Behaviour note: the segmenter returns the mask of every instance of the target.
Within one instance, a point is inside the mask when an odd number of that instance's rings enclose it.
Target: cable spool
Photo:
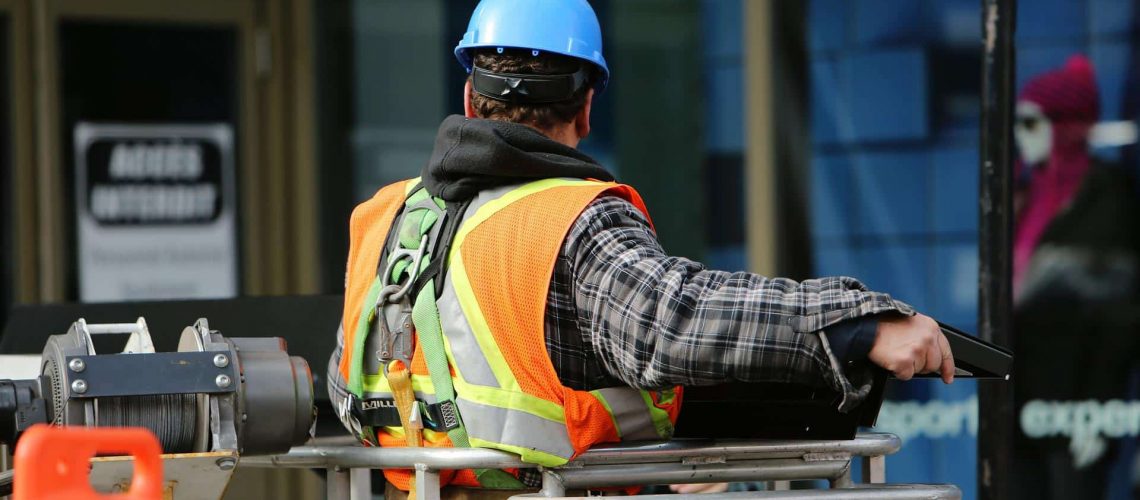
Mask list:
[[[204,318],[184,330],[176,353],[156,354],[143,318],[134,323],[88,324],[80,318],[65,334],[49,336],[44,348],[39,378],[24,380],[0,380],[0,443],[15,443],[23,432],[36,422],[65,426],[110,427],[143,427],[154,433],[166,454],[231,450],[249,454],[283,453],[311,437],[314,419],[312,375],[304,359],[288,355],[284,340],[274,337],[228,338],[211,329]],[[130,335],[121,353],[101,354],[96,351],[92,335]],[[166,380],[140,380],[137,375],[143,373]]]
[[[195,394],[169,394],[165,395],[114,397],[96,398],[96,410],[98,426],[124,427],[143,427],[152,431],[158,439],[165,453],[185,453],[194,451],[195,439],[195,430],[197,426],[197,399]]]
[[[62,378],[54,358],[49,358],[44,361],[43,373],[48,376],[51,384],[52,413],[50,416],[50,423],[57,426],[64,425],[64,402],[62,384]]]

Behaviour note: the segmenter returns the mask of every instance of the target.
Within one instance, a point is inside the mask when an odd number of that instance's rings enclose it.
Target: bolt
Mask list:
[[[220,388],[228,388],[231,384],[231,379],[228,375],[222,374],[216,377],[215,381],[216,385]]]
[[[75,358],[70,361],[68,365],[71,370],[78,373],[84,371],[86,367],[83,359]]]
[[[231,457],[222,457],[217,460],[216,464],[220,470],[225,471],[233,470],[236,465],[236,460]]]
[[[244,413],[243,413],[241,417],[241,421],[245,423],[248,419],[248,414]]]
[[[229,362],[229,358],[224,354],[218,354],[213,357],[213,362],[216,367],[221,368],[228,366]]]
[[[73,381],[71,385],[72,392],[79,394],[87,393],[88,386],[86,382],[82,379],[78,379]]]

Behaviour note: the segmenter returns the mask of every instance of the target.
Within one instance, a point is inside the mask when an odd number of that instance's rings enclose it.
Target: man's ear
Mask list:
[[[473,85],[470,79],[465,82],[463,97],[465,117],[470,118],[476,118],[475,111],[472,102]]]
[[[595,90],[591,87],[587,92],[584,104],[582,108],[575,117],[575,128],[579,139],[583,139],[587,137],[591,131],[590,120],[592,101]]]

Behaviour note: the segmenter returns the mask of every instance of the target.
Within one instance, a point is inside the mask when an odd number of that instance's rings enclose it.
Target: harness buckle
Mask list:
[[[340,403],[336,409],[338,418],[349,427],[351,432],[357,436],[363,436],[363,428],[358,419],[353,414],[352,410],[355,405],[355,397],[349,392],[344,399]]]

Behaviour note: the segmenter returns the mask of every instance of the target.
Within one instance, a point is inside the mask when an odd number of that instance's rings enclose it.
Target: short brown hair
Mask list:
[[[567,100],[555,103],[535,104],[522,104],[495,100],[472,91],[471,102],[477,116],[481,118],[527,124],[543,130],[548,130],[558,125],[570,122],[585,104],[587,91],[598,78],[597,70],[592,70],[587,82]],[[579,59],[556,54],[544,53],[534,56],[529,50],[505,49],[500,53],[494,49],[486,49],[474,54],[474,66],[496,73],[535,74],[545,75],[574,73],[585,65],[592,68],[591,64]]]

